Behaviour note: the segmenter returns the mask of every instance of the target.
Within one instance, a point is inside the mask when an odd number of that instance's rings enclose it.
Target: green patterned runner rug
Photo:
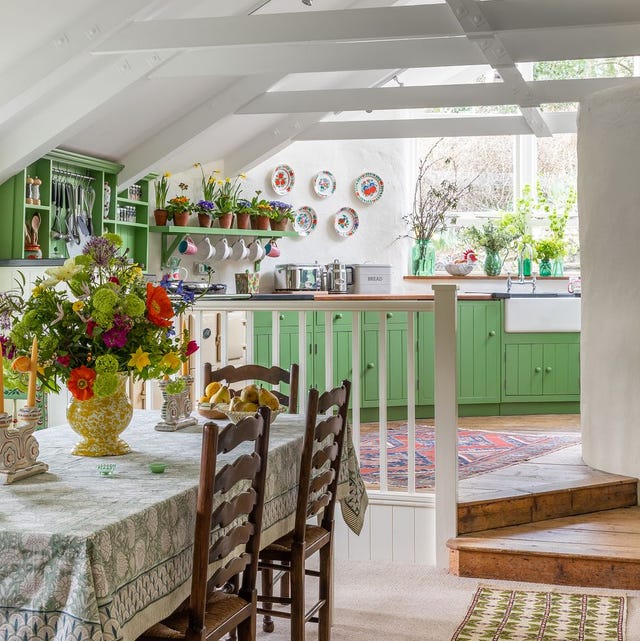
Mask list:
[[[528,591],[522,590],[517,591],[479,587],[464,619],[456,631],[451,641],[623,641],[626,600],[624,596],[606,596],[572,593]]]

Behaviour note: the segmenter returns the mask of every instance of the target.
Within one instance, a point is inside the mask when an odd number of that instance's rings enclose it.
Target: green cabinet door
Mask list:
[[[332,317],[333,356],[332,360],[333,366],[333,386],[338,386],[343,379],[352,377],[352,312],[333,312]],[[325,327],[325,312],[315,312],[314,316],[313,335],[313,352],[312,356],[313,364],[313,379],[311,383],[320,390],[326,389],[326,383],[325,348],[326,344]]]
[[[511,334],[505,334],[505,346],[504,395],[502,400],[506,402],[547,401],[579,401],[580,385],[579,334],[533,334],[516,336]]]
[[[407,399],[407,312],[387,312],[387,406],[401,406],[406,405]],[[379,330],[379,316],[377,312],[365,312],[362,330],[362,407],[377,407],[379,400],[378,386],[379,368],[378,350]]]
[[[500,362],[501,346],[501,305],[499,301],[459,301],[458,307],[457,367],[458,371],[458,402],[462,404],[479,403],[499,403],[501,374]]]
[[[417,342],[416,405],[434,405],[435,374],[434,327],[434,312],[419,312],[417,324]]]

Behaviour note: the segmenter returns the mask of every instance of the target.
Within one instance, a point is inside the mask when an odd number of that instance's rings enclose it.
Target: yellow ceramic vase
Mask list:
[[[123,455],[131,451],[130,446],[123,440],[119,436],[130,423],[133,413],[133,408],[127,396],[125,387],[126,377],[121,376],[119,386],[115,393],[107,397],[94,397],[85,401],[80,401],[74,398],[67,410],[67,418],[71,428],[84,439],[77,444],[72,451],[73,455],[98,457]]]

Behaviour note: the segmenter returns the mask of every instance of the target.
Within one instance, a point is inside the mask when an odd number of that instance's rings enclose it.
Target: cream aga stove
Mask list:
[[[207,308],[206,301],[202,301],[187,316],[188,327],[192,338],[198,342],[199,348],[190,358],[190,372],[195,380],[192,390],[192,400],[195,405],[203,392],[201,382],[204,362],[210,362],[214,368],[222,367],[223,363],[238,366],[246,363],[246,346],[247,342],[246,327],[246,314],[242,311],[230,311],[225,314]],[[156,380],[146,385],[135,386],[131,398],[135,408],[158,409],[162,406],[162,396]],[[147,393],[152,394],[149,403],[146,397]]]

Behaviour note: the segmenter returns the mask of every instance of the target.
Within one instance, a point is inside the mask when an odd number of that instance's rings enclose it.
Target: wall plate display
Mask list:
[[[321,171],[313,178],[313,187],[315,194],[322,198],[326,198],[330,196],[335,192],[336,186],[336,182],[335,178],[331,172],[324,170],[326,171]]]
[[[384,189],[384,182],[377,174],[369,172],[365,172],[356,179],[354,187],[357,198],[364,203],[369,204],[376,202],[382,196]]]
[[[349,207],[342,207],[336,214],[334,218],[334,228],[338,235],[345,237],[350,237],[358,230],[359,224],[359,219],[356,211]]]
[[[295,175],[293,170],[290,166],[283,164],[276,167],[273,172],[271,180],[272,187],[276,194],[283,195],[291,192],[295,181]]]
[[[313,208],[304,205],[295,211],[293,223],[293,229],[301,236],[307,236],[317,227],[317,216]]]

